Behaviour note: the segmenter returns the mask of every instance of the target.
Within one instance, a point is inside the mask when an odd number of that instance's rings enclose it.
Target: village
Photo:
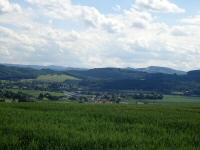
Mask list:
[[[150,100],[159,100],[163,99],[163,95],[155,93],[134,92],[132,91],[127,92],[123,91],[109,91],[111,92],[105,91],[91,91],[93,92],[85,91],[65,91],[64,93],[67,99],[71,100],[72,101],[77,101],[81,103],[105,103],[128,104],[128,100],[133,99],[139,103],[145,103],[145,101]]]

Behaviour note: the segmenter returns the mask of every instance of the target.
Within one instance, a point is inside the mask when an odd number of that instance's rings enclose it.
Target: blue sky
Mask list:
[[[85,67],[89,68],[96,67],[136,67],[159,66],[170,67],[183,70],[200,69],[200,65],[198,61],[200,58],[200,1],[196,0],[103,0],[0,0],[0,63],[13,63],[47,65],[57,65],[73,67]]]
[[[117,5],[121,6],[121,8],[126,9],[130,8],[133,3],[134,0],[73,0],[72,2],[76,4],[87,5],[87,6],[91,6],[95,7],[103,13],[107,13],[112,12],[112,8]],[[187,13],[192,14],[198,13],[200,5],[200,1],[196,0],[173,0],[172,2],[183,8],[187,10]]]

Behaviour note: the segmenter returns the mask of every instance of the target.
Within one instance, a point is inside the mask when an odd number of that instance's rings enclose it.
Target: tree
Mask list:
[[[38,96],[39,101],[40,100],[43,100],[44,98],[44,94],[42,93],[41,92]]]

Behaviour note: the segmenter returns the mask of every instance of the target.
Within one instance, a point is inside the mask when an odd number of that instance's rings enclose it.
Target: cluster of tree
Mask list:
[[[54,96],[49,93],[40,93],[38,96],[38,100],[48,99],[49,100],[54,101],[59,100],[64,97],[60,96]]]
[[[31,96],[22,92],[17,92],[17,93],[7,90],[0,90],[0,97],[1,101],[5,101],[7,99],[20,102],[25,102],[30,101],[31,97]]]
[[[137,93],[132,95],[133,98],[135,99],[139,99],[143,100],[147,99],[152,100],[160,100],[164,98],[165,97],[161,94],[156,93],[152,92],[154,93]]]
[[[36,98],[32,96],[22,92],[18,91],[19,92],[15,92],[8,90],[0,90],[0,102],[5,102],[5,100],[10,100],[18,102],[30,102],[36,100],[40,100],[47,99],[52,101],[57,100],[59,100],[64,97],[62,96],[54,96],[49,93],[40,93]]]

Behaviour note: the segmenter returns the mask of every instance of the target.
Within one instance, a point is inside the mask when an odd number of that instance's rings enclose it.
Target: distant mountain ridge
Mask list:
[[[172,91],[188,91],[196,88],[200,90],[200,70],[189,71],[185,74],[177,74],[166,72],[168,73],[155,73],[155,69],[153,73],[144,72],[147,71],[142,69],[140,71],[130,68],[97,68],[86,70],[73,70],[75,69],[64,71],[56,71],[49,69],[36,69],[25,67],[21,67],[4,65],[0,65],[0,80],[9,80],[32,79],[36,79],[42,75],[68,75],[72,77],[80,79],[79,82],[80,86],[85,86],[88,88],[100,90],[127,90],[131,89],[134,90],[157,91],[163,91],[167,92]],[[161,72],[160,70],[157,71]]]
[[[37,65],[29,65],[13,64],[0,64],[0,65],[9,66],[24,68],[30,68],[39,70],[44,69],[49,69],[55,71],[82,71],[97,70],[108,69],[106,70],[111,69],[119,69],[135,71],[150,73],[155,73],[172,74],[183,75],[187,74],[187,72],[170,68],[166,67],[155,66],[151,66],[144,68],[92,68],[94,69],[78,68],[68,67],[52,65],[47,66]]]
[[[153,66],[149,66],[151,67],[143,68],[138,68],[135,70],[149,73],[159,73],[168,74],[172,74],[183,75],[188,73],[180,70],[176,70],[171,68],[165,67]]]
[[[88,70],[84,68],[80,68],[66,67],[62,66],[50,65],[46,66],[38,65],[29,65],[15,64],[0,64],[1,65],[14,67],[25,68],[30,68],[39,70],[44,69],[49,69],[55,71],[60,71],[75,70]]]

